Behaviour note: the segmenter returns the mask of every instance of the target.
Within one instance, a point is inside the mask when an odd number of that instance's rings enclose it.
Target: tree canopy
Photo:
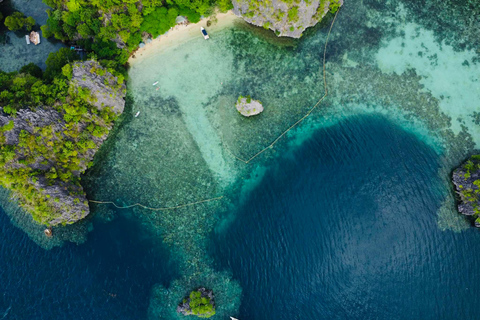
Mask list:
[[[12,31],[20,30],[20,29],[24,28],[29,31],[30,31],[35,24],[36,23],[34,18],[32,17],[25,17],[23,13],[19,12],[15,12],[11,15],[6,17],[4,23],[7,28]],[[0,17],[0,21],[2,20]]]

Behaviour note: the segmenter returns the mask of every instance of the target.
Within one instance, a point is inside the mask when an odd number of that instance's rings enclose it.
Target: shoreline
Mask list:
[[[161,52],[169,48],[175,47],[189,41],[190,39],[201,37],[200,27],[204,27],[208,33],[218,31],[230,26],[236,21],[239,20],[243,21],[243,19],[234,14],[230,9],[227,13],[218,13],[209,17],[202,18],[198,23],[189,23],[188,25],[178,24],[170,29],[167,33],[161,35],[154,39],[150,43],[146,43],[143,48],[139,48],[129,57],[128,62],[132,66],[139,57],[145,58],[149,56],[153,53]],[[211,26],[207,27],[207,21],[211,20],[216,17],[217,22],[212,22]]]

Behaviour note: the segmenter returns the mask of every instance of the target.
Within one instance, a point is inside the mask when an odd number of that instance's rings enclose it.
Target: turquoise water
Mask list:
[[[323,96],[323,52],[330,20],[306,33],[300,41],[279,41],[270,33],[238,22],[222,30],[211,29],[209,42],[198,37],[147,55],[137,55],[130,67],[128,104],[124,115],[103,147],[83,181],[89,199],[112,201],[119,205],[141,203],[150,207],[171,207],[219,197],[223,198],[173,210],[119,209],[105,205],[92,205],[93,216],[79,225],[57,231],[59,236],[50,242],[20,214],[14,223],[28,230],[29,237],[45,248],[62,245],[62,240],[74,239],[78,244],[42,251],[8,223],[2,224],[6,238],[0,254],[3,262],[9,260],[17,246],[22,248],[15,264],[6,263],[1,290],[15,286],[17,268],[24,269],[26,283],[43,283],[31,288],[31,298],[20,293],[5,297],[0,307],[13,317],[28,319],[17,306],[38,303],[37,312],[53,305],[68,306],[70,318],[82,318],[80,311],[87,302],[91,318],[121,318],[180,319],[174,308],[186,293],[199,285],[214,289],[218,306],[216,318],[223,319],[238,315],[238,319],[374,318],[475,319],[475,297],[480,291],[471,275],[479,267],[478,234],[455,210],[449,177],[450,169],[479,147],[478,102],[478,49],[471,40],[477,33],[471,16],[461,15],[463,8],[450,2],[441,6],[432,0],[424,7],[405,1],[382,2],[371,0],[348,2],[338,15],[327,46],[325,65],[329,95],[305,121],[247,165],[236,158],[248,159],[262,150],[299,119]],[[265,112],[253,118],[242,118],[233,106],[239,95],[250,95],[264,103]],[[29,253],[47,265],[56,265],[55,273],[43,268],[36,273],[25,259]],[[65,277],[59,293],[48,291],[44,284]],[[70,287],[82,292],[82,299],[67,302]],[[99,259],[113,247],[118,256]],[[439,17],[462,16],[439,25]],[[64,276],[73,269],[80,279]],[[12,216],[14,205],[8,204],[6,212]],[[91,275],[98,281],[82,280]],[[158,80],[158,90],[151,85]]]

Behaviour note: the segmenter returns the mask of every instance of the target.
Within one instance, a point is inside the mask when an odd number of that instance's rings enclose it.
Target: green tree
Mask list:
[[[4,23],[7,28],[12,31],[15,31],[21,29],[25,27],[29,32],[35,24],[36,23],[33,17],[25,17],[23,13],[19,12],[14,12],[13,14],[7,17],[6,18]]]
[[[24,21],[24,25],[27,30],[30,31],[36,23],[35,19],[32,17],[27,17]]]
[[[68,48],[62,48],[55,52],[50,53],[46,61],[47,67],[44,74],[44,79],[51,81],[56,77],[62,75],[62,70],[63,66],[76,60],[80,59],[79,55],[73,50],[71,50]]]
[[[154,38],[161,34],[167,32],[171,27],[175,25],[175,20],[178,15],[178,11],[174,8],[168,9],[164,7],[156,9],[151,13],[145,17],[141,25],[140,30],[150,33]]]
[[[213,305],[208,297],[201,297],[201,292],[197,291],[192,291],[189,296],[190,298],[189,305],[191,309],[193,314],[198,316],[199,317],[204,318],[208,318],[214,315],[215,315],[215,309]]]
[[[42,79],[43,72],[42,69],[33,63],[30,63],[24,66],[20,69],[20,73],[26,73],[31,75],[39,79]]]
[[[231,0],[218,0],[217,4],[221,12],[226,12],[234,7]]]
[[[6,17],[4,24],[11,31],[22,29],[25,23],[25,19],[24,15],[20,12],[15,12],[11,15]]]

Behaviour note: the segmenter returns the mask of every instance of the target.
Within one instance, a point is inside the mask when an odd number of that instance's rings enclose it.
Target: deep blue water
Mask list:
[[[225,231],[213,234],[211,251],[219,269],[229,269],[244,288],[238,319],[242,320],[293,319],[478,319],[477,303],[480,287],[476,277],[480,268],[480,233],[473,229],[461,233],[441,232],[436,225],[436,212],[443,198],[441,183],[437,174],[439,155],[415,137],[379,116],[348,118],[332,128],[319,130],[298,149],[277,160],[249,199],[241,207],[234,222]],[[158,236],[146,234],[143,227],[120,215],[113,222],[96,225],[87,242],[46,251],[37,246],[22,231],[12,226],[3,211],[0,216],[0,319],[146,319],[151,287],[157,282],[167,286],[177,276],[167,250],[160,244]]]
[[[91,233],[86,244],[78,246],[73,244],[47,251],[37,246],[20,230],[12,226],[5,214],[0,212],[0,319],[122,319],[145,319],[149,301],[150,291],[155,282],[168,283],[173,276],[175,268],[169,262],[169,252],[143,234],[143,228],[131,221],[121,217],[111,223],[96,225],[95,231]]]
[[[238,319],[256,320],[329,319],[480,319],[480,313],[477,307],[480,285],[476,279],[480,265],[480,232],[472,229],[460,234],[440,231],[436,224],[436,212],[441,202],[440,182],[437,177],[438,155],[414,136],[402,130],[380,117],[364,117],[347,120],[333,127],[319,131],[297,151],[281,160],[276,168],[269,170],[262,182],[238,213],[237,218],[227,230],[213,236],[213,255],[221,268],[231,269],[235,278],[240,281],[244,295]]]

